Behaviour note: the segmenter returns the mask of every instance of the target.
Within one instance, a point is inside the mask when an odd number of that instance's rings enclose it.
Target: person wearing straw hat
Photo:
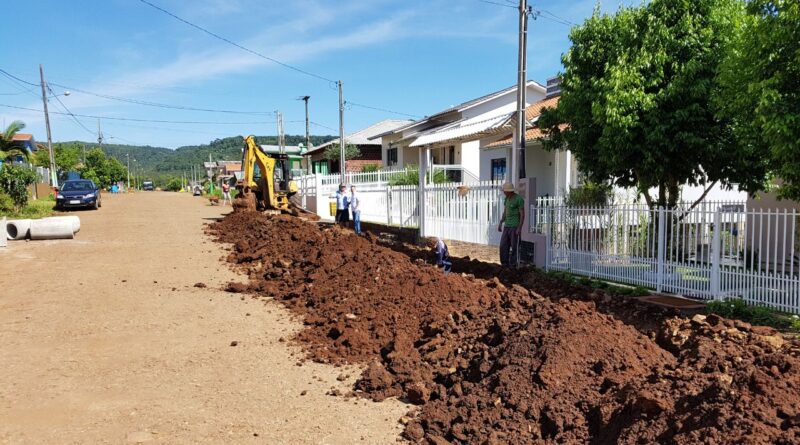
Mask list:
[[[500,261],[502,267],[517,267],[519,254],[519,244],[521,232],[524,221],[524,200],[520,195],[516,194],[513,184],[509,183],[505,183],[502,188],[504,195],[504,210],[498,227],[498,231],[502,232],[500,244]]]

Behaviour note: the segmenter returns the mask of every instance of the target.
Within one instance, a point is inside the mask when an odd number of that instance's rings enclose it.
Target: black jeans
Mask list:
[[[499,253],[501,265],[506,266],[517,267],[518,260],[519,234],[517,233],[518,227],[504,227],[501,237],[500,246],[500,253]]]

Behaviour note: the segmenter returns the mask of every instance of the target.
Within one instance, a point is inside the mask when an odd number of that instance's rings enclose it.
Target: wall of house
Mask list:
[[[536,144],[526,147],[526,178],[535,177],[537,180],[537,194],[540,196],[557,196],[559,191],[555,182],[556,178],[556,165],[555,152],[549,152],[542,149],[540,144]],[[559,165],[560,169],[566,167]]]
[[[476,140],[460,144],[460,163],[462,167],[471,172],[474,176],[479,177],[480,171],[480,141]]]
[[[512,91],[504,95],[464,111],[462,114],[464,118],[470,118],[492,112],[487,117],[495,116],[500,114],[513,112],[516,108],[516,91]],[[528,86],[526,94],[526,103],[529,105],[544,99],[545,93],[532,86]]]
[[[504,146],[504,147],[485,149],[480,150],[479,160],[480,164],[480,168],[479,177],[481,181],[488,181],[492,179],[491,174],[491,161],[495,159],[506,159],[508,148]],[[506,160],[506,165],[508,165],[508,161]]]

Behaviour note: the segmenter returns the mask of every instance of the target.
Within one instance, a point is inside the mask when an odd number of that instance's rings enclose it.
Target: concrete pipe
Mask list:
[[[66,220],[71,222],[73,229],[73,233],[79,233],[81,225],[79,217],[74,215],[70,215],[68,216],[59,216],[43,218],[49,220]]]
[[[7,241],[7,236],[0,236],[0,247],[7,247],[8,239]],[[6,219],[4,216],[0,221],[0,227],[5,228],[6,226]]]
[[[7,239],[12,240],[20,240],[24,239],[28,236],[31,223],[31,219],[22,219],[20,220],[11,220],[7,221],[5,227]]]
[[[31,221],[30,228],[30,236],[32,240],[63,239],[70,239],[74,238],[73,225],[73,221],[61,219],[54,220],[51,218],[44,218],[46,219],[35,220]]]

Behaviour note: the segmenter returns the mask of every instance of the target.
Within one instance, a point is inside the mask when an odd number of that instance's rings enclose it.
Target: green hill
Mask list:
[[[208,161],[210,154],[213,161],[224,160],[240,160],[243,141],[241,135],[214,140],[207,144],[180,147],[174,150],[162,147],[142,146],[118,144],[103,144],[102,149],[109,156],[116,158],[126,166],[128,162],[128,155],[130,155],[131,169],[141,171],[141,176],[147,180],[153,180],[159,185],[163,185],[170,177],[180,176],[184,173],[188,175],[191,170],[192,166],[202,169],[202,163]],[[286,135],[285,140],[287,145],[305,144],[305,136],[295,135]],[[277,145],[277,136],[255,136],[258,144],[266,144]],[[310,136],[312,145],[319,145],[335,138],[335,136]],[[85,145],[87,151],[91,148],[97,147],[96,143],[77,141],[65,142]]]

